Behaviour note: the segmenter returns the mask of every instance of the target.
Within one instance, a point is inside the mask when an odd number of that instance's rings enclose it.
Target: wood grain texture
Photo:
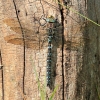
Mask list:
[[[64,8],[59,9],[59,5],[52,0],[14,0],[13,1],[9,0],[0,0],[0,8],[3,8],[0,11],[0,48],[2,52],[3,73],[4,77],[4,94],[3,94],[1,85],[2,81],[2,77],[0,74],[0,100],[3,100],[2,95],[4,96],[4,100],[40,100],[40,95],[38,87],[37,80],[35,75],[34,68],[35,67],[41,83],[41,87],[45,81],[46,69],[46,64],[47,50],[46,46],[42,49],[38,50],[37,47],[43,42],[39,40],[43,40],[46,34],[46,30],[47,26],[44,25],[45,21],[43,19],[51,15],[58,19],[59,23],[63,24],[63,31],[61,34],[57,33],[60,37],[60,42],[55,42],[57,46],[53,45],[53,58],[52,56],[53,62],[53,84],[54,86],[59,85],[58,89],[53,100],[99,100],[100,84],[100,76],[99,72],[100,68],[100,28],[88,21],[78,15],[71,10]],[[89,1],[83,0],[64,0],[66,1],[58,0],[62,3],[71,8],[88,17],[94,21],[100,24],[100,0],[87,0]],[[52,90],[47,88],[46,100],[52,94]],[[24,36],[25,43],[27,48],[24,48],[23,33],[25,33]],[[32,57],[33,61],[30,60],[30,57]],[[62,33],[64,37],[62,41]],[[39,32],[41,34],[34,34]],[[34,62],[34,65],[31,63]]]
[[[14,2],[9,2],[5,1],[5,4],[8,6],[4,6],[4,9],[8,9],[7,11],[4,11],[4,19],[2,19],[3,23],[2,30],[3,34],[2,43],[2,47],[3,63],[5,67],[4,72],[5,72],[4,76],[5,78],[4,82],[5,86],[5,92],[4,94],[5,100],[23,100],[21,99],[27,100],[31,100],[33,99],[40,100],[39,90],[38,89],[37,82],[34,71],[34,67],[35,65],[40,80],[42,84],[41,85],[45,82],[46,68],[46,62],[47,52],[47,48],[41,49],[40,51],[35,47],[39,47],[39,42],[43,43],[39,40],[43,40],[46,35],[46,27],[40,26],[39,20],[42,24],[43,23],[45,22],[41,21],[41,16],[46,17],[46,18],[51,15],[52,15],[56,18],[57,15],[59,15],[58,17],[57,17],[60,22],[60,18],[61,20],[59,9],[58,9],[59,7],[54,3],[50,1],[45,1],[50,3],[48,4],[42,1],[26,0],[24,2],[19,0]],[[53,65],[55,70],[55,66],[57,63],[61,63],[61,61],[59,62],[57,62],[57,52],[61,53],[61,49],[60,48],[56,46],[53,50],[54,53],[53,58]],[[24,33],[24,34],[25,45],[28,48],[24,48],[23,43],[23,38],[22,34]],[[61,83],[62,77],[58,74],[60,81],[60,83],[55,82],[57,83],[54,85],[59,84],[59,85],[63,83]],[[52,91],[50,91],[47,87],[47,95],[51,96],[50,95]],[[34,64],[34,66],[32,66],[32,63],[30,59],[30,56],[32,56]],[[56,10],[57,9],[51,7],[49,4],[54,5],[56,6],[58,10]],[[63,97],[59,95],[58,99],[60,100]],[[35,33],[38,31],[41,33],[39,35]],[[61,92],[62,95],[62,91],[60,90],[59,89],[57,93]],[[16,17],[16,12],[19,15],[17,16]],[[55,79],[54,75],[53,78],[54,79]],[[19,18],[19,19],[17,18],[18,16]],[[15,6],[14,4],[15,2]],[[9,5],[9,9],[8,8]],[[11,10],[12,8],[12,12]]]

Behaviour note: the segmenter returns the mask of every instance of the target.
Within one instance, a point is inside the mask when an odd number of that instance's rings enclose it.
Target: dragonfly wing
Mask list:
[[[5,19],[2,21],[8,25],[8,26],[13,27],[20,27],[18,20],[9,18],[10,19]]]
[[[38,26],[40,27],[32,27],[32,24],[27,23],[23,22],[20,22],[20,24],[19,23],[17,19],[4,19],[3,22],[9,26],[10,26],[10,29],[19,34],[23,34],[22,33],[26,35],[27,36],[31,35],[31,36],[35,35],[33,36],[38,35],[42,36],[46,34],[46,30],[42,27]],[[21,27],[20,25],[21,24]]]
[[[34,38],[34,40],[32,39],[27,38],[23,39],[21,35],[15,34],[14,34],[4,37],[5,41],[7,41],[9,43],[17,45],[21,45],[24,46],[25,44],[25,47],[33,49],[40,49],[40,45],[39,45],[41,42],[40,43],[38,38]]]
[[[24,36],[28,37],[26,36],[30,37],[28,36],[35,36],[33,37],[37,36],[36,37],[40,34],[36,34],[36,32],[32,30],[30,30],[26,28],[22,28],[22,31],[20,27],[10,27],[10,29],[19,34],[22,34],[23,32]]]
[[[10,27],[10,29],[19,34],[22,34],[21,28],[19,27]]]
[[[14,34],[4,37],[5,41],[8,41],[6,42],[11,43],[17,45],[23,45],[23,42],[20,40],[22,37],[18,35]]]

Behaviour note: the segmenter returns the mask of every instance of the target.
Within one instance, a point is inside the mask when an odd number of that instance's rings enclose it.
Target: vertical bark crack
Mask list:
[[[23,66],[24,64],[23,71],[23,94],[25,94],[24,86],[25,82],[24,84],[25,80],[25,65],[26,67],[25,62],[25,37],[23,29],[21,24],[20,21],[18,14],[18,13],[15,1],[13,0],[14,8],[15,6],[16,16],[18,20],[18,24],[19,23],[22,34],[24,47],[23,48],[23,59],[24,57]]]
[[[62,29],[62,77],[63,85],[62,83],[63,87],[62,94],[62,99],[64,100],[64,64],[63,66],[64,60],[64,19],[63,10],[64,10],[62,6],[60,5],[59,5],[61,16],[61,23],[63,28]],[[60,0],[57,1],[60,3],[62,3],[64,1],[62,0],[62,2],[60,2]]]
[[[2,84],[2,100],[4,100],[4,82],[3,71],[3,67],[2,60],[1,49],[0,52],[0,65],[1,63],[0,68],[1,72]]]

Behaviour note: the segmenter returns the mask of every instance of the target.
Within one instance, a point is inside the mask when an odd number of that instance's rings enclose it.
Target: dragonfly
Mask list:
[[[7,24],[9,27],[10,25],[10,29],[14,31],[15,33],[16,31],[16,34],[12,34],[5,37],[4,36],[5,42],[6,40],[9,44],[10,43],[17,45],[21,45],[24,46],[25,44],[25,47],[33,49],[42,49],[42,47],[47,45],[48,52],[47,53],[47,64],[46,69],[47,85],[49,87],[51,87],[52,83],[52,74],[51,70],[52,66],[52,48],[53,44],[55,46],[59,46],[61,39],[61,35],[62,35],[61,31],[62,29],[62,25],[61,27],[59,23],[58,25],[57,19],[56,19],[52,16],[49,17],[44,19],[46,22],[46,28],[43,26],[44,27],[40,27],[40,33],[38,28],[37,31],[35,27],[35,29],[29,28],[27,28],[23,23],[22,26],[23,26],[22,29],[23,30],[21,30],[18,20],[14,19],[4,19],[3,22]],[[24,34],[24,38],[22,34],[22,32]],[[31,27],[31,25],[27,25],[30,27]],[[60,31],[57,31],[58,30]]]

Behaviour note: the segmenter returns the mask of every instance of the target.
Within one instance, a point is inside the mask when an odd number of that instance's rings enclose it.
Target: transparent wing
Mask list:
[[[19,26],[18,20],[14,19],[5,19],[2,21],[8,25],[8,26],[13,27],[19,27],[20,25]]]
[[[22,31],[26,36],[33,35],[38,35],[36,34],[43,36],[44,34],[45,36],[46,32],[45,28],[42,27],[38,25],[36,25],[34,26],[36,27],[32,26],[32,24],[21,21],[20,20],[20,25],[17,19],[4,19],[3,22],[9,26],[10,26],[10,29],[14,31],[18,34],[22,34]],[[41,33],[42,34],[37,34],[39,33]],[[39,32],[39,31],[40,31],[41,32]]]
[[[19,24],[17,20],[13,19],[6,19],[2,21],[7,24],[7,25],[11,27],[9,28],[15,32],[17,33],[15,34],[9,35],[3,38],[9,43],[11,43],[17,45],[23,45],[21,46],[25,45],[25,47],[35,49],[40,49],[41,47],[42,42],[44,37],[45,37],[46,33],[46,31],[42,29],[41,28],[41,32],[39,34],[38,30],[35,29],[33,30],[26,27],[24,27],[21,29]],[[26,26],[22,23],[21,22],[22,26]],[[24,34],[24,38],[23,40],[23,36]],[[30,26],[29,24],[28,26]]]
[[[40,49],[41,47],[41,41],[40,43],[38,38],[33,38],[35,39],[29,38],[23,39],[21,35],[17,34],[13,34],[5,37],[4,38],[8,43],[12,43],[12,44],[24,46],[25,44],[25,47],[35,49]]]

